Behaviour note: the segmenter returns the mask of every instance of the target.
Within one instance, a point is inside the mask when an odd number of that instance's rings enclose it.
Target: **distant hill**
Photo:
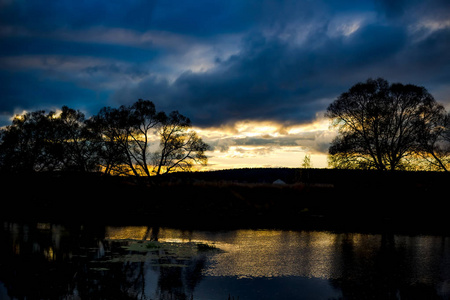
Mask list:
[[[299,179],[300,170],[293,168],[242,168],[240,169],[230,169],[199,172],[182,172],[174,173],[163,176],[163,180],[169,178],[172,180],[189,180],[187,179],[205,181],[222,181],[240,183],[272,183],[277,180],[280,179],[287,183],[296,183]]]
[[[450,183],[450,175],[448,172],[406,171],[384,172],[373,170],[355,170],[333,169],[276,168],[242,168],[240,169],[229,169],[212,171],[196,172],[181,172],[169,174],[161,177],[159,180],[184,181],[188,180],[203,181],[222,181],[238,183],[266,183],[270,184],[279,179],[288,184],[299,183],[315,183],[330,184],[342,186],[369,185],[409,185],[433,185],[431,186],[445,185]]]

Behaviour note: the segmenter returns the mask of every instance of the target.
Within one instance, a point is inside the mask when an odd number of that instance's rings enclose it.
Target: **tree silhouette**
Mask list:
[[[92,117],[87,121],[89,129],[95,134],[92,142],[96,145],[98,160],[99,165],[103,168],[105,174],[128,174],[127,164],[126,145],[126,141],[127,133],[125,125],[126,123],[124,110],[109,107],[105,107],[100,110],[98,114]]]
[[[301,166],[303,167],[301,168],[308,169],[312,167],[311,161],[311,158],[309,154],[308,154],[306,155],[305,155]]]
[[[14,118],[11,125],[2,130],[0,149],[2,170],[13,172],[53,171],[61,168],[61,158],[63,155],[61,145],[55,141],[57,140],[55,121],[55,112],[35,111]]]
[[[204,153],[208,149],[208,145],[203,142],[191,128],[191,123],[188,118],[175,111],[168,116],[163,112],[157,112],[154,105],[151,101],[141,99],[130,106],[122,106],[118,109],[107,107],[103,108],[97,115],[91,118],[91,128],[98,133],[98,137],[103,141],[101,149],[102,164],[106,173],[127,174],[132,174],[136,176],[149,176],[153,174],[159,175],[179,170],[188,170],[195,163],[205,164],[208,160]]]
[[[416,125],[419,129],[418,149],[417,153],[427,161],[430,165],[448,172],[450,164],[450,114],[446,114],[445,109],[440,105],[437,104],[429,107],[424,107],[419,119]]]
[[[162,117],[163,113],[157,113],[154,104],[150,101],[139,100],[139,101],[133,104],[128,110],[128,146],[126,150],[128,151],[129,155],[139,171],[147,176],[151,175],[152,166],[150,164],[151,158],[150,145],[151,141],[150,139],[153,134],[152,130],[154,130],[160,126],[160,121]]]
[[[92,141],[92,134],[86,126],[84,114],[79,111],[63,106],[62,111],[58,113],[51,111],[47,113],[43,110],[27,113],[23,115],[17,116],[13,119],[12,124],[1,131],[0,142],[0,166],[3,171],[14,172],[57,171],[96,171],[98,166]]]
[[[92,120],[92,126],[99,133],[99,137],[104,141],[101,155],[104,159],[105,172],[110,173],[114,170],[118,173],[131,173],[136,176],[144,175],[151,176],[150,155],[150,137],[153,133],[152,130],[159,126],[160,121],[154,105],[151,101],[141,99],[130,106],[122,106],[117,109],[108,107],[103,108]]]
[[[57,143],[61,144],[64,155],[61,158],[64,170],[84,171],[82,172],[98,170],[97,158],[93,143],[94,135],[87,126],[84,114],[77,110],[72,109],[66,106],[63,106],[60,116],[55,119],[55,127],[57,131]]]
[[[11,125],[0,130],[0,169],[4,172],[69,171],[93,172],[101,170],[107,174],[145,176],[172,172],[178,170],[189,170],[195,163],[206,164],[208,159],[204,153],[209,147],[192,129],[190,120],[176,111],[167,116],[164,112],[157,112],[152,101],[141,99],[129,106],[122,106],[118,108],[104,107],[98,113],[87,120],[82,112],[63,106],[60,113],[40,111],[31,112],[15,117]]]
[[[195,163],[206,164],[207,158],[204,153],[210,147],[198,137],[195,131],[190,131],[191,123],[189,119],[181,114],[177,111],[173,111],[168,117],[164,116],[161,120],[162,123],[160,131],[160,151],[155,154],[157,166],[156,174],[167,173],[177,169],[186,170],[190,170],[194,162]]]
[[[390,84],[385,80],[380,78],[376,80],[369,79],[364,83],[358,83],[337,98],[327,109],[326,116],[333,120],[333,124],[338,130],[338,135],[332,143],[329,149],[331,165],[335,167],[376,169],[381,170],[394,170],[408,167],[408,160],[417,158],[418,154],[430,154],[432,150],[437,150],[437,143],[433,142],[433,138],[437,141],[445,130],[435,131],[438,125],[432,125],[432,119],[441,120],[441,115],[445,115],[443,107],[435,102],[434,98],[425,88],[409,84],[405,85],[399,83]]]

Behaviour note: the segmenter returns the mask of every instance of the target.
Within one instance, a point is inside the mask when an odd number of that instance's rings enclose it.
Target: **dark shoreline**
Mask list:
[[[246,228],[261,229],[320,230],[350,232],[360,232],[449,235],[448,214],[445,205],[450,179],[449,174],[443,173],[412,172],[382,173],[363,171],[280,169],[247,169],[226,172],[186,173],[151,179],[102,176],[98,174],[58,173],[1,176],[4,194],[0,219],[6,221],[31,222],[43,222],[71,224],[140,225],[215,230]],[[275,177],[288,183],[283,185],[272,184]]]

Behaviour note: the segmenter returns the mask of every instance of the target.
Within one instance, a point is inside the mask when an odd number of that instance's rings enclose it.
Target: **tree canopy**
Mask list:
[[[156,175],[182,170],[190,170],[195,163],[206,164],[207,160],[205,153],[209,148],[192,128],[190,120],[175,110],[167,116],[164,112],[157,112],[153,102],[141,99],[131,105],[117,108],[104,107],[95,115],[88,119],[79,111],[64,106],[59,113],[53,112],[37,111],[14,117],[11,125],[0,131],[0,169],[5,172],[66,171],[102,171],[107,174],[145,176]]]
[[[332,120],[333,124],[338,130],[338,135],[333,141],[329,149],[330,163],[333,167],[342,168],[356,168],[386,170],[409,169],[416,169],[425,165],[429,168],[435,169],[448,170],[450,149],[449,130],[449,116],[445,111],[444,107],[436,102],[433,97],[425,88],[410,84],[405,85],[400,83],[389,84],[386,80],[380,78],[375,80],[369,79],[365,82],[357,83],[346,92],[342,93],[327,109],[326,116]]]

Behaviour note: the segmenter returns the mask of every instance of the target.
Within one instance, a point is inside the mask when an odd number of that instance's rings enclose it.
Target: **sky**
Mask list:
[[[326,168],[328,146],[335,135],[324,115],[327,107],[342,93],[358,82],[380,77],[392,82],[410,83],[424,87],[450,111],[450,0],[159,0],[75,0],[46,1],[42,0],[0,0],[0,126],[9,125],[13,115],[40,109],[55,110],[65,105],[83,111],[87,117],[95,115],[102,107],[128,105],[140,99],[153,100],[157,109],[168,112],[175,110],[190,118],[195,129],[212,150],[208,151],[209,169],[245,167],[300,167],[306,155],[311,157],[312,167]]]

